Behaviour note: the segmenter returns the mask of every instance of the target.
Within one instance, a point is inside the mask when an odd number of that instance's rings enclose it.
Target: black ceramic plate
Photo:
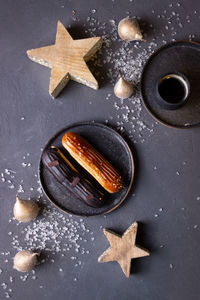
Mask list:
[[[114,130],[102,124],[91,122],[74,124],[62,130],[54,135],[47,144],[44,149],[52,145],[59,147],[65,155],[84,176],[90,180],[100,190],[104,192],[106,201],[104,205],[100,208],[95,208],[88,206],[70,194],[62,185],[57,182],[53,176],[43,165],[42,161],[40,159],[39,170],[39,175],[42,187],[48,199],[59,208],[65,212],[81,216],[93,216],[108,213],[118,207],[125,199],[132,185],[134,174],[134,163],[131,151],[128,145],[122,137]],[[117,193],[111,194],[107,192],[75,161],[61,145],[62,136],[68,131],[76,132],[88,140],[118,171],[122,177],[124,182],[124,188]]]
[[[199,82],[200,74],[200,44],[192,42],[182,41],[174,42],[162,47],[151,56],[144,67],[141,80],[141,90],[143,101],[147,109],[153,117],[163,124],[173,127],[180,128],[188,128],[196,126],[200,124],[200,86]],[[176,73],[178,72],[183,74],[189,79],[191,90],[187,103],[182,107],[176,110],[172,111],[161,108],[157,103],[156,99],[157,95],[156,90],[156,83],[158,79],[169,73]]]

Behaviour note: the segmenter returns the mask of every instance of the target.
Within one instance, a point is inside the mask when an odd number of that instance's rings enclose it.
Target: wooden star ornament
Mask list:
[[[102,46],[102,41],[101,37],[96,37],[74,40],[73,39],[67,30],[59,20],[57,26],[56,40],[54,45],[47,46],[30,50],[27,51],[27,54],[30,59],[38,63],[51,68],[51,75],[49,87],[49,94],[54,98],[58,96],[58,95],[66,85],[70,79],[86,85],[94,89],[98,89],[98,84],[96,80],[90,71],[86,63],[96,52]]]
[[[131,259],[142,257],[150,255],[149,251],[142,248],[135,244],[138,226],[138,222],[135,222],[128,228],[122,236],[110,231],[111,230],[104,229],[104,233],[106,236],[110,244],[110,247],[98,258],[98,262],[102,262],[117,261],[120,265],[126,277],[130,277]]]

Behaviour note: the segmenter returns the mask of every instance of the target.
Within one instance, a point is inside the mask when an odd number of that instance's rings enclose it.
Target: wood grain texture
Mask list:
[[[54,98],[58,96],[58,95],[66,85],[70,79],[78,82],[88,86],[94,89],[98,89],[98,84],[96,80],[90,71],[86,63],[96,52],[102,45],[102,41],[101,37],[95,37],[77,40],[73,40],[73,39],[67,30],[59,20],[57,26],[57,31],[55,44],[53,45],[43,47],[29,50],[27,52],[28,57],[32,60],[47,67],[51,68],[51,74],[49,88],[49,94]]]
[[[110,244],[110,247],[99,257],[98,262],[104,262],[117,261],[120,265],[124,274],[128,277],[130,276],[131,260],[132,259],[141,257],[148,256],[150,255],[149,251],[142,248],[137,245],[136,244],[136,238],[138,226],[138,222],[135,222],[128,228],[122,236],[119,235],[109,230],[105,229],[104,228],[104,233],[106,236]]]

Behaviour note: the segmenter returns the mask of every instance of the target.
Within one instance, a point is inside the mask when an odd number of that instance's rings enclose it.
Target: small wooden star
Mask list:
[[[73,39],[67,30],[59,20],[57,26],[56,40],[54,45],[47,46],[30,50],[27,51],[27,54],[30,59],[38,63],[51,68],[51,75],[49,89],[49,93],[54,99],[61,91],[66,85],[70,79],[86,85],[94,89],[98,89],[98,84],[96,80],[90,71],[86,63],[96,52],[100,48],[102,44],[101,37],[95,37],[83,39],[73,40]]]
[[[149,251],[146,250],[140,247],[135,244],[138,226],[137,222],[135,222],[128,228],[122,236],[120,236],[117,234],[106,229],[104,229],[104,233],[106,236],[111,246],[99,257],[98,262],[102,262],[117,261],[120,265],[126,277],[129,277],[130,275],[131,259],[136,258],[142,257],[150,255]]]

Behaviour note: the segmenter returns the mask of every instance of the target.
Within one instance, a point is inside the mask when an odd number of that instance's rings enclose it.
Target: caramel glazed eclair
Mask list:
[[[119,174],[107,160],[88,142],[82,137],[75,133],[71,132],[67,132],[62,139],[62,143],[64,147],[78,163],[90,173],[108,192],[112,193],[117,192],[123,187],[123,183],[122,178]]]
[[[67,159],[61,151],[57,147],[52,146],[44,151],[42,155],[42,161],[44,165],[52,174],[57,180],[60,183],[70,192],[77,198],[78,198],[88,205],[96,208],[101,207],[104,203],[103,194],[96,189],[88,180],[84,179]]]

